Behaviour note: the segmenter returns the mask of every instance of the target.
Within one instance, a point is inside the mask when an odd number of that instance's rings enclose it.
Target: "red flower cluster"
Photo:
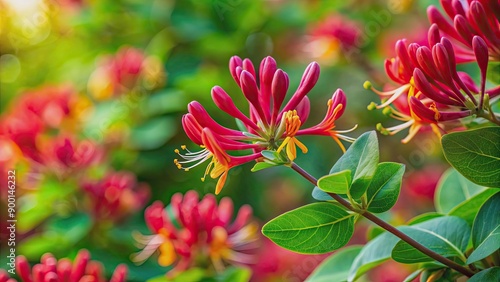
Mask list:
[[[391,135],[409,127],[411,132],[402,142],[407,143],[423,126],[431,126],[438,135],[446,131],[442,122],[453,121],[473,115],[495,120],[497,119],[485,101],[500,95],[500,85],[489,90],[485,89],[488,61],[497,58],[498,45],[491,42],[500,42],[500,26],[493,16],[489,21],[486,16],[492,13],[485,10],[479,1],[470,1],[468,10],[462,5],[463,1],[442,1],[444,8],[450,16],[455,12],[455,29],[448,23],[434,7],[429,8],[429,17],[434,24],[430,28],[428,34],[428,41],[430,48],[416,43],[408,44],[405,40],[401,40],[396,43],[396,49],[397,57],[386,61],[385,66],[386,72],[392,81],[401,86],[393,90],[383,92],[373,89],[369,83],[364,84],[366,88],[370,88],[383,98],[388,98],[380,105],[370,104],[370,108],[384,108],[393,117],[405,123],[389,128],[384,128],[380,125],[376,126],[382,133]],[[456,71],[458,62],[476,61],[481,74],[481,81],[478,86],[468,74]],[[465,43],[470,49],[460,45],[458,41]],[[483,18],[479,20],[480,14]]]
[[[100,63],[98,67],[91,76],[88,83],[88,87],[91,94],[98,100],[103,100],[132,91],[139,86],[143,86],[147,89],[152,89],[162,85],[165,81],[165,75],[161,61],[157,58],[153,56],[146,56],[143,51],[135,48],[127,47],[123,47],[113,56],[105,57]]]
[[[192,152],[181,146],[188,153],[182,154],[176,150],[183,160],[173,160],[178,168],[186,170],[212,159],[204,175],[210,174],[212,178],[219,178],[216,189],[216,195],[220,192],[225,182],[229,169],[247,162],[261,159],[261,150],[276,150],[280,152],[286,145],[286,153],[291,162],[296,158],[296,145],[306,154],[307,148],[295,137],[302,135],[322,135],[334,137],[344,151],[344,148],[338,138],[350,141],[354,139],[341,135],[342,131],[335,131],[335,122],[343,113],[346,103],[346,97],[342,90],[338,89],[328,101],[328,108],[325,118],[318,125],[305,129],[300,129],[301,125],[306,122],[310,109],[310,102],[306,96],[316,83],[319,77],[319,65],[313,61],[305,70],[298,88],[288,102],[283,106],[289,83],[288,75],[277,67],[275,60],[271,57],[264,58],[260,65],[258,76],[252,63],[249,59],[242,59],[236,56],[231,58],[229,65],[231,74],[238,85],[249,104],[250,112],[248,116],[238,109],[230,96],[219,86],[212,87],[212,99],[220,109],[241,122],[246,130],[243,131],[227,128],[214,121],[201,104],[195,100],[188,105],[189,113],[183,116],[182,122],[185,132],[192,141],[204,148],[199,152]],[[231,156],[227,151],[242,151],[251,150],[252,152],[242,156]]]
[[[215,197],[209,193],[200,201],[197,192],[189,191],[183,196],[177,193],[173,196],[169,207],[165,207],[161,202],[157,201],[147,208],[145,212],[146,223],[154,235],[135,235],[136,239],[143,250],[132,257],[135,262],[143,262],[155,252],[159,251],[158,263],[163,266],[175,265],[168,275],[174,275],[179,272],[195,266],[198,262],[204,265],[208,262],[218,271],[223,270],[226,263],[247,264],[253,263],[254,258],[251,253],[257,247],[258,239],[258,226],[252,222],[252,209],[247,205],[240,207],[235,220],[231,222],[233,215],[233,202],[228,198],[223,198],[218,205]]]
[[[431,23],[436,25],[440,32],[452,42],[455,48],[456,59],[458,63],[467,62],[472,62],[476,60],[473,42],[473,36],[479,36],[483,40],[488,51],[489,59],[493,61],[500,61],[500,2],[493,0],[469,0],[465,1],[457,0],[440,0],[441,4],[446,14],[446,16],[441,13],[436,7],[430,6],[427,11],[428,17]]]
[[[147,201],[150,193],[149,186],[144,183],[137,183],[135,175],[128,172],[110,172],[102,179],[98,181],[87,181],[82,184],[83,190],[87,193],[89,209],[92,213],[94,218],[103,220],[108,219],[117,221],[128,215],[141,209]]]
[[[62,259],[58,261],[52,254],[48,253],[42,256],[41,263],[34,265],[32,268],[24,256],[18,256],[16,259],[16,272],[22,281],[27,282],[63,282],[61,281],[69,282],[106,281],[102,264],[96,261],[91,261],[89,252],[85,250],[80,250],[73,263],[68,259]],[[126,265],[119,265],[115,270],[109,282],[119,282],[126,281],[127,269]],[[9,274],[5,271],[0,269],[0,282],[15,282],[15,279],[9,278]]]

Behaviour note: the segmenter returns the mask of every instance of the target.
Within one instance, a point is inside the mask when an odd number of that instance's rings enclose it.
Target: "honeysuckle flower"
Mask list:
[[[118,221],[126,216],[143,208],[149,197],[150,193],[148,184],[142,183],[137,183],[136,177],[131,173],[122,171],[120,172],[111,172],[105,175],[101,180],[95,181],[85,180],[81,185],[88,199],[88,209],[96,220],[107,220]]]
[[[90,259],[90,253],[86,250],[80,250],[73,262],[66,258],[58,260],[50,253],[44,254],[41,258],[41,262],[31,267],[24,256],[18,256],[16,259],[16,273],[23,282],[27,282],[38,281],[42,282],[63,281],[73,282],[94,281],[106,281],[103,267],[101,263]],[[126,266],[122,264],[117,266],[109,282],[121,282],[126,281],[127,272],[128,270]],[[11,282],[16,280],[9,278],[9,274],[0,268],[0,282]]]
[[[344,151],[339,139],[350,141],[354,139],[339,134],[344,132],[333,130],[336,120],[342,115],[346,102],[344,93],[339,89],[328,103],[328,109],[325,119],[317,125],[306,129],[299,129],[307,120],[310,109],[310,102],[306,96],[316,83],[319,77],[319,65],[314,62],[307,67],[297,89],[288,102],[284,103],[289,84],[289,79],[286,73],[277,67],[275,60],[271,57],[264,58],[261,62],[258,75],[251,61],[234,56],[230,61],[229,66],[232,77],[241,89],[244,96],[249,104],[249,114],[245,115],[241,110],[237,108],[230,95],[218,86],[212,87],[212,98],[217,107],[239,121],[244,127],[243,131],[225,127],[216,122],[199,102],[193,101],[188,106],[188,113],[182,117],[183,127],[188,137],[195,143],[201,146],[202,150],[198,152],[189,151],[185,145],[180,147],[185,153],[175,150],[183,160],[177,159],[173,161],[179,169],[188,170],[210,159],[210,163],[205,172],[213,178],[220,177],[217,184],[216,193],[220,192],[231,168],[251,161],[258,161],[262,159],[261,150],[274,150],[280,152],[286,147],[286,154],[291,162],[296,158],[296,145],[306,154],[308,148],[295,137],[304,134],[330,136],[338,142]],[[239,156],[230,156],[229,151],[240,151]]]
[[[223,198],[218,205],[215,198],[211,193],[200,200],[196,191],[189,191],[183,196],[178,193],[172,196],[170,207],[173,213],[169,214],[163,204],[158,201],[154,203],[146,209],[145,214],[146,224],[154,235],[133,234],[139,245],[144,250],[132,256],[133,261],[140,263],[149,258],[153,253],[158,252],[158,263],[163,266],[175,266],[167,275],[174,276],[178,273],[191,267],[210,265],[218,271],[222,271],[227,264],[242,264],[247,265],[254,262],[254,258],[251,254],[256,247],[258,242],[257,225],[252,222],[252,209],[246,205],[240,208],[235,220],[231,222],[233,215],[233,202],[228,198]]]
[[[446,37],[442,37],[438,40],[439,35],[436,24],[429,29],[429,42],[432,42],[431,48],[413,43],[408,45],[403,41],[397,41],[396,46],[397,58],[386,61],[386,70],[389,77],[401,86],[391,91],[382,92],[375,89],[368,83],[364,87],[371,88],[382,97],[389,97],[380,105],[371,104],[369,108],[387,108],[386,112],[395,118],[404,122],[403,124],[389,128],[384,128],[380,125],[376,126],[383,133],[391,135],[409,127],[409,135],[403,139],[403,143],[407,143],[423,126],[431,126],[434,132],[439,135],[444,131],[442,122],[456,120],[479,113],[486,110],[483,103],[485,95],[492,98],[499,94],[500,86],[486,91],[485,86],[486,73],[488,64],[488,49],[485,42],[478,36],[473,37],[472,42],[475,59],[481,72],[481,83],[478,87],[467,74],[456,71],[456,59],[453,45]]]
[[[489,54],[488,59],[494,61],[500,61],[500,3],[495,0],[469,0],[465,1],[457,0],[440,0],[441,4],[445,12],[446,16],[441,13],[435,6],[430,6],[427,11],[428,17],[431,23],[435,24],[441,33],[453,42],[457,62],[471,62],[476,60],[472,39],[478,35],[486,44]]]

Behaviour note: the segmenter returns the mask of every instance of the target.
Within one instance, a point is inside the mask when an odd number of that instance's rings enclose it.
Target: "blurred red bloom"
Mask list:
[[[188,106],[189,113],[183,116],[182,122],[185,132],[192,141],[204,148],[198,152],[191,152],[184,146],[180,147],[187,152],[183,154],[175,150],[183,160],[174,159],[175,163],[179,169],[188,170],[210,159],[212,160],[207,168],[205,175],[209,174],[213,178],[220,177],[216,189],[216,195],[220,192],[224,184],[229,169],[244,163],[260,159],[262,150],[281,150],[286,146],[287,157],[292,161],[296,158],[296,145],[305,153],[308,149],[295,138],[300,135],[324,135],[333,137],[344,149],[338,138],[350,141],[354,139],[341,135],[342,131],[335,131],[335,122],[343,113],[346,103],[345,95],[341,89],[337,90],[328,102],[328,109],[324,120],[317,125],[306,129],[300,129],[301,125],[307,120],[310,109],[310,104],[307,95],[317,82],[319,75],[319,65],[313,61],[305,70],[298,88],[288,102],[283,106],[289,83],[288,75],[277,67],[275,60],[271,57],[265,57],[261,63],[258,78],[251,60],[233,56],[230,61],[229,67],[232,75],[249,104],[250,112],[248,117],[238,109],[229,95],[219,86],[212,87],[212,99],[220,109],[241,122],[244,130],[236,130],[225,127],[213,120],[202,105],[196,101],[191,102]],[[253,152],[237,157],[231,156],[226,152],[249,150]]]
[[[106,57],[100,62],[98,67],[91,76],[88,83],[88,87],[91,94],[98,100],[103,100],[126,93],[134,89],[142,83],[149,89],[154,88],[163,84],[165,79],[165,75],[162,64],[159,59],[153,56],[146,56],[142,50],[130,47],[121,47],[115,55]]]
[[[80,250],[73,262],[66,258],[58,260],[49,253],[44,254],[41,259],[41,263],[35,265],[31,268],[25,256],[18,256],[16,259],[16,272],[22,281],[27,282],[37,281],[42,282],[65,281],[72,282],[95,281],[106,281],[102,264],[96,261],[91,261],[89,252],[86,250]],[[118,265],[109,281],[112,282],[119,282],[126,281],[127,271],[126,265]],[[12,282],[17,280],[9,278],[9,274],[0,268],[0,282]]]
[[[310,53],[312,58],[315,58],[328,63],[336,62],[340,54],[347,52],[352,48],[357,48],[356,44],[360,44],[361,29],[359,27],[357,23],[338,14],[331,15],[325,19],[312,25],[308,33],[310,37],[306,46],[304,46],[306,52]]]
[[[83,181],[82,186],[88,198],[89,209],[96,220],[109,220],[118,221],[124,217],[133,213],[141,209],[149,198],[150,193],[149,186],[144,183],[137,183],[135,175],[128,172],[111,172],[104,176],[101,180],[95,181]]]
[[[168,275],[173,276],[182,271],[195,266],[210,264],[218,271],[222,271],[226,264],[250,264],[254,262],[253,250],[257,247],[258,239],[258,227],[252,220],[252,210],[249,206],[245,205],[240,208],[234,221],[230,222],[233,216],[233,203],[231,199],[223,198],[218,205],[215,198],[212,194],[207,195],[200,201],[197,192],[189,191],[183,196],[179,193],[172,196],[170,207],[165,207],[161,202],[157,201],[147,208],[145,212],[145,219],[149,229],[155,234],[147,236],[136,234],[136,239],[143,251],[133,255],[132,259],[136,262],[143,262],[155,252],[159,251],[158,263],[163,266],[175,265]]]

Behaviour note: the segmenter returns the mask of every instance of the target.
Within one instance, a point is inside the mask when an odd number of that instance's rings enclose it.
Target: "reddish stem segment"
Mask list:
[[[358,213],[384,229],[389,232],[401,239],[421,252],[432,258],[457,271],[468,277],[472,277],[475,274],[471,270],[447,258],[442,256],[427,248],[397,229],[393,226],[377,217],[373,214],[367,211],[363,211],[360,213],[346,200],[337,194],[333,193],[326,193],[330,196],[343,206],[352,211]],[[296,164],[293,162],[291,168],[293,169],[312,184],[317,186],[317,179],[312,176]]]

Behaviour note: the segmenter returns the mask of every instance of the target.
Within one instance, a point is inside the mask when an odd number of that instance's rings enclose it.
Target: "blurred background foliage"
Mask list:
[[[129,280],[138,281],[163,274],[169,269],[160,267],[153,258],[139,267],[130,262],[129,255],[138,251],[131,236],[133,231],[148,232],[144,222],[143,208],[158,199],[168,204],[173,193],[194,189],[201,194],[214,193],[215,181],[211,179],[201,182],[205,167],[198,167],[188,172],[178,171],[173,162],[175,149],[184,144],[195,149],[183,132],[180,120],[190,100],[201,101],[215,120],[234,128],[234,120],[216,108],[210,97],[210,89],[216,85],[223,87],[243,110],[246,101],[228,71],[229,58],[234,55],[250,58],[256,67],[265,56],[271,55],[290,76],[290,93],[297,87],[304,69],[310,61],[317,60],[322,67],[319,82],[309,95],[312,109],[309,124],[323,119],[327,100],[337,88],[342,88],[348,96],[347,110],[336,127],[346,129],[358,124],[354,137],[374,128],[378,122],[391,125],[391,121],[380,112],[366,110],[367,104],[378,99],[372,92],[362,89],[363,81],[368,80],[381,89],[388,81],[383,70],[383,60],[394,55],[393,47],[396,40],[405,37],[417,42],[425,40],[427,23],[425,7],[438,1],[352,0],[341,1],[163,0],[0,0],[0,54],[1,108],[3,121],[19,109],[19,98],[31,91],[35,97],[43,94],[44,87],[62,85],[71,89],[73,118],[68,126],[59,125],[43,133],[51,138],[68,133],[77,140],[89,140],[102,146],[106,159],[87,169],[81,178],[73,171],[64,177],[39,168],[23,153],[11,168],[3,157],[3,170],[15,168],[17,172],[18,220],[18,254],[23,254],[31,261],[38,261],[43,252],[51,252],[57,257],[74,257],[79,249],[85,248],[110,271],[120,262],[129,265]],[[424,133],[408,145],[400,144],[403,133],[395,137],[380,136],[382,160],[401,162],[407,165],[406,179],[396,211],[384,216],[387,220],[400,223],[414,215],[431,209],[433,193],[437,180],[446,168],[436,137]],[[231,169],[225,188],[218,197],[229,196],[237,206],[248,203],[261,223],[279,214],[312,201],[310,185],[283,167],[250,173],[251,165]],[[98,181],[116,171],[128,171],[141,183],[149,186],[149,197],[117,218],[103,218],[92,213],[92,196],[81,196],[82,181]],[[316,177],[326,174],[342,152],[330,138],[305,138],[301,141],[311,150],[305,155],[300,155],[296,161]],[[103,75],[110,60],[119,54],[128,58],[130,49],[139,52],[142,66],[141,81],[128,88],[109,90],[110,84]],[[297,260],[279,265],[257,267],[262,279],[281,281],[289,277],[305,278],[311,267],[298,274],[285,273],[304,256],[297,255]],[[342,29],[352,25],[356,26],[355,43],[346,42],[341,35],[320,30]],[[395,275],[394,281],[398,281],[398,271],[377,271],[372,274],[380,278]],[[356,244],[365,242],[365,228],[353,240]],[[330,18],[335,23],[331,28],[327,23]]]

